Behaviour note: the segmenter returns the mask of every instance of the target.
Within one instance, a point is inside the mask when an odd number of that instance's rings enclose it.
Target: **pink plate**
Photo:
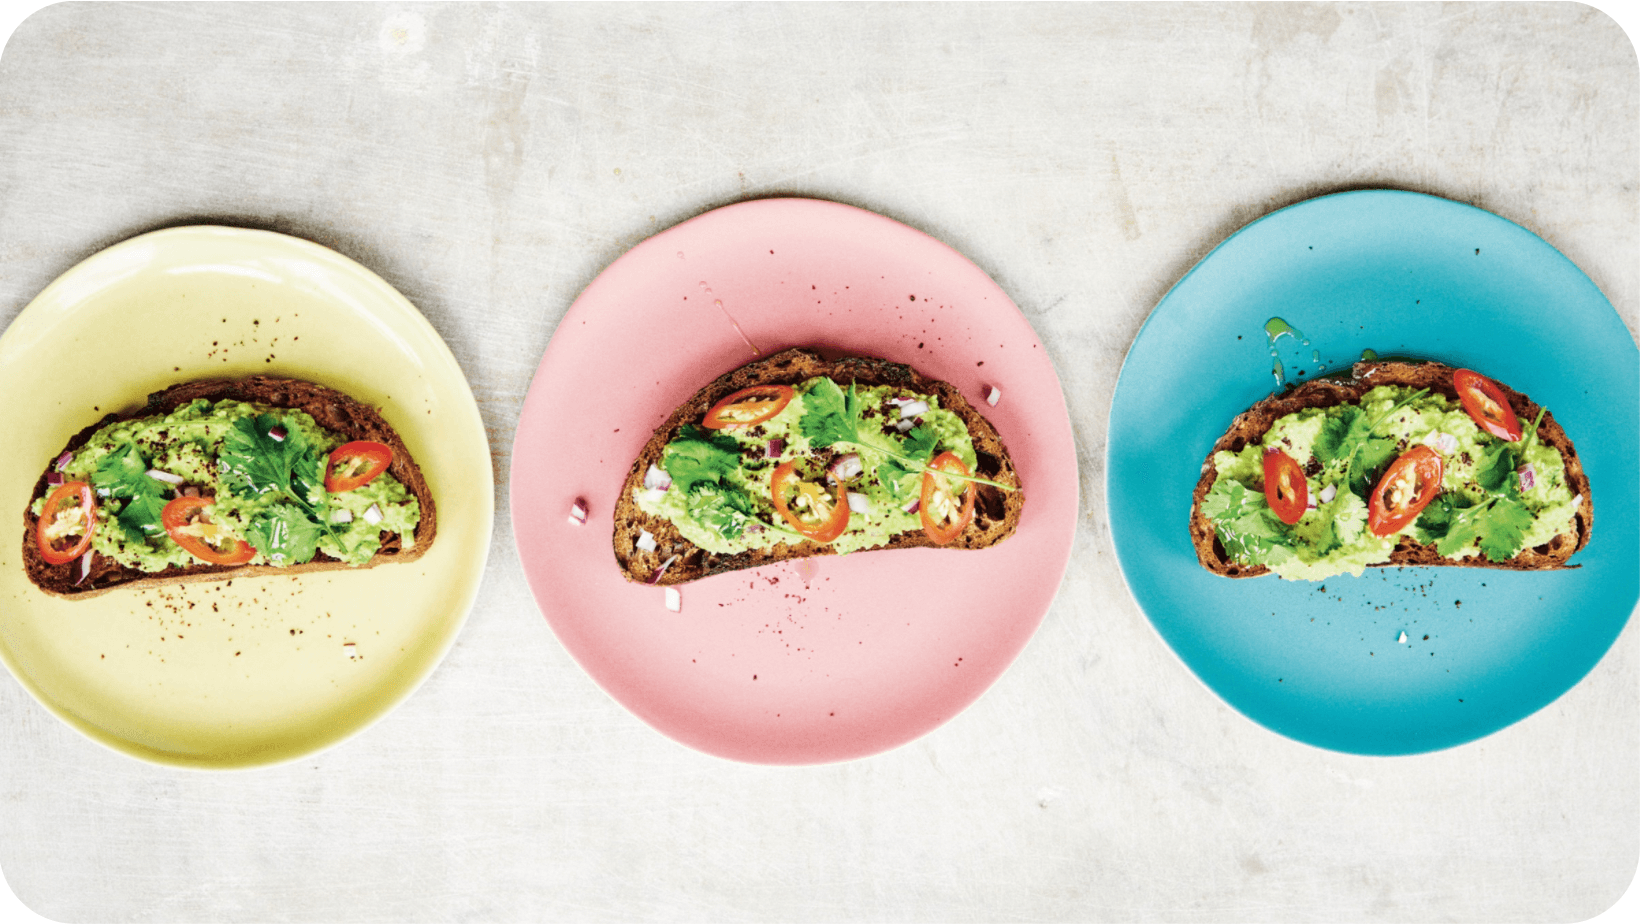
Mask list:
[[[716,209],[658,234],[620,257],[580,295],[558,326],[527,395],[514,445],[510,482],[512,521],[521,560],[536,601],[562,643],[600,686],[643,720],[677,741],[719,757],[768,764],[810,764],[862,757],[903,744],[939,726],[977,698],[1015,658],[1042,619],[1065,572],[1078,508],[1077,464],[1058,376],[1029,325],[997,284],[957,252],[919,232],[871,212],[820,200],[767,198]],[[611,512],[624,477],[646,440],[679,403],[722,373],[773,352],[799,345],[900,361],[957,386],[994,423],[1014,458],[1028,496],[1017,534],[998,546],[977,552],[920,549],[826,557],[725,574],[681,585],[681,611],[668,610],[663,589],[625,582],[613,559]],[[583,526],[568,515],[579,498],[590,512]],[[1002,392],[995,408],[983,401],[990,386]]]

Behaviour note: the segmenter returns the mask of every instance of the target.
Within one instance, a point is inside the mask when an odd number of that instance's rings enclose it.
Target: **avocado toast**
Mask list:
[[[1462,566],[1523,570],[1556,570],[1589,541],[1594,513],[1589,482],[1569,437],[1552,416],[1521,393],[1474,373],[1433,362],[1372,361],[1356,363],[1347,377],[1318,379],[1264,400],[1238,416],[1209,453],[1194,492],[1189,529],[1200,564],[1216,574],[1237,578],[1276,573],[1285,578],[1314,580],[1386,565]]]
[[[74,436],[37,482],[24,512],[23,560],[30,579],[46,593],[84,600],[117,588],[365,567],[413,560],[426,552],[436,536],[437,515],[428,483],[399,436],[377,410],[331,388],[299,380],[255,375],[246,379],[185,382],[150,395],[144,408],[109,415]]]
[[[922,376],[909,366],[874,358],[848,357],[831,361],[807,349],[790,349],[721,375],[685,402],[655,431],[630,468],[614,512],[613,549],[618,566],[629,581],[672,585],[723,572],[811,556],[918,547],[980,549],[1000,542],[1015,530],[1025,500],[1016,469],[994,428],[952,385]]]

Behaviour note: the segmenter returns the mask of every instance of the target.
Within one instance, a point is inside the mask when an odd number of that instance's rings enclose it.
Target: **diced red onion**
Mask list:
[[[673,555],[665,561],[653,572],[648,581],[651,585],[656,584],[670,566],[679,556]]]
[[[1326,503],[1332,501],[1336,495],[1337,491],[1336,486],[1329,484],[1321,489],[1319,493],[1319,499],[1321,503]]]
[[[663,492],[671,487],[672,481],[669,475],[651,462],[644,477],[644,487],[649,490]]]
[[[649,531],[643,530],[635,543],[636,548],[647,552],[651,552],[656,550],[658,546],[654,537]]]
[[[993,407],[997,405],[1001,397],[1001,390],[993,386],[988,386],[985,398],[988,405]]]
[[[1443,453],[1450,454],[1454,452],[1458,447],[1458,440],[1454,435],[1442,432],[1437,432],[1435,436],[1433,445]]]
[[[744,532],[749,533],[760,533],[764,530],[764,526],[760,523],[756,521],[751,521],[746,524],[744,528]]]
[[[918,511],[920,507],[920,497],[915,497],[902,508],[906,513],[914,513]]]
[[[89,576],[94,552],[88,549],[80,558],[78,577],[75,582],[75,586],[82,584]]]
[[[57,471],[61,471],[73,460],[74,456],[73,451],[65,451],[55,460],[55,467]]]
[[[47,473],[46,480],[48,485],[54,487],[59,486],[65,483],[63,475],[58,471],[52,471]]]
[[[275,426],[270,429],[268,434],[271,439],[278,442],[283,442],[287,435],[286,430],[281,426]]]
[[[366,522],[372,525],[378,525],[384,518],[378,504],[372,504],[361,516]]]
[[[779,457],[782,453],[785,446],[785,442],[784,438],[773,438],[766,444],[764,458],[767,459],[774,459]]]
[[[1571,505],[1574,509],[1580,509],[1582,499],[1581,492],[1572,498]]]
[[[866,495],[855,492],[847,492],[847,503],[852,512],[862,514],[869,514],[872,509],[872,504],[870,500]]]
[[[913,418],[929,411],[929,406],[927,402],[919,399],[907,402],[900,405],[900,412],[902,419]]]
[[[840,456],[833,460],[828,471],[838,480],[846,482],[863,474],[863,464],[858,453],[852,452]]]
[[[681,594],[677,587],[669,586],[665,588],[665,605],[668,610],[675,613],[681,611]]]
[[[573,501],[569,511],[568,519],[572,524],[579,525],[584,525],[588,519],[588,509],[583,499],[578,498]]]
[[[1520,489],[1524,491],[1533,489],[1536,486],[1537,480],[1535,468],[1531,463],[1527,463],[1517,470],[1517,474],[1519,478]]]
[[[895,429],[902,433],[908,432],[916,426],[916,419],[902,419],[895,424]]]
[[[172,473],[157,469],[150,469],[147,473],[148,476],[157,480],[173,485],[182,485],[186,480],[181,476]]]
[[[348,523],[352,521],[353,517],[352,512],[344,508],[339,508],[332,513],[331,522],[336,523]]]

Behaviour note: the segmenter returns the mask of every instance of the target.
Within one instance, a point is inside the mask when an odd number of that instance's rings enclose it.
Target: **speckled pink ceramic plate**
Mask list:
[[[553,336],[526,399],[513,447],[510,506],[517,546],[534,597],[560,640],[597,683],[636,715],[676,741],[722,757],[759,763],[808,764],[862,757],[906,743],[945,722],[977,698],[1013,660],[1039,624],[1060,584],[1072,542],[1079,497],[1072,434],[1057,376],[1030,326],[999,287],[959,253],[919,232],[870,212],[821,200],[769,198],[716,209],[654,236],[615,261],[574,302]],[[679,404],[716,376],[769,353],[798,345],[892,359],[954,384],[979,408],[987,385],[1001,389],[999,405],[984,409],[1013,455],[1028,496],[1019,530],[1003,544],[983,551],[915,550],[858,553],[725,574],[681,586],[681,613],[667,610],[662,589],[625,582],[613,561],[611,512],[626,472],[648,437]],[[586,525],[574,525],[567,514],[578,497],[591,509]]]

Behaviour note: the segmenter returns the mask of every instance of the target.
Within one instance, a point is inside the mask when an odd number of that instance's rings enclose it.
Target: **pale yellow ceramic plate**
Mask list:
[[[404,297],[367,269],[320,245],[270,232],[214,227],[180,227],[146,234],[101,251],[64,274],[29,303],[0,338],[0,485],[0,540],[0,659],[45,708],[94,740],[142,760],[207,768],[245,767],[290,760],[334,744],[372,723],[409,695],[449,649],[472,604],[488,552],[493,515],[493,478],[487,439],[469,386],[444,341]],[[354,572],[330,572],[113,592],[81,602],[47,596],[28,582],[21,564],[23,511],[35,482],[68,438],[106,413],[141,405],[148,394],[180,381],[260,373],[318,381],[380,408],[425,472],[437,505],[439,528],[433,548],[417,561]]]

